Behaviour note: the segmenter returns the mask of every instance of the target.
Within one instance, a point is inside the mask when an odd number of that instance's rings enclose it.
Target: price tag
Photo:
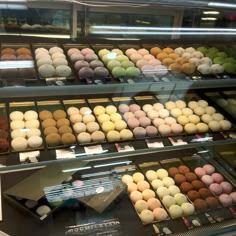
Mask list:
[[[21,163],[37,163],[38,161],[39,155],[40,157],[40,152],[38,151],[33,151],[31,152],[24,152],[19,154],[19,158]]]
[[[213,141],[213,137],[207,135],[203,136],[202,136],[198,134],[195,135],[196,138],[194,138],[190,141],[193,142],[206,142]]]
[[[133,146],[131,144],[127,143],[116,143],[115,145],[118,152],[123,152],[134,151],[135,150]]]
[[[101,145],[93,145],[95,146],[90,146],[84,147],[85,152],[87,155],[98,154],[104,153],[108,151],[109,150],[106,150],[104,151]]]
[[[184,145],[189,144],[187,142],[180,138],[175,138],[175,139],[171,137],[168,138],[171,143],[173,146]]]
[[[76,157],[75,152],[73,149],[58,149],[60,150],[56,150],[56,159],[72,159]]]
[[[159,148],[164,147],[164,146],[163,142],[159,141],[158,143],[158,141],[150,140],[146,140],[146,141],[148,148]]]
[[[47,81],[53,80],[57,81],[66,80],[66,77],[51,77],[44,79]]]

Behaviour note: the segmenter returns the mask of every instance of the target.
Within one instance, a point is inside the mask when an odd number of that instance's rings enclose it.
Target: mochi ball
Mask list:
[[[220,121],[224,119],[224,116],[222,114],[218,113],[214,113],[212,116],[212,119],[216,121]]]
[[[159,114],[159,112],[155,110],[152,110],[148,112],[147,115],[151,120],[155,120],[153,119],[158,118]]]
[[[200,122],[200,120],[199,116],[195,115],[191,115],[187,118],[189,118],[189,122],[195,124],[196,124]]]
[[[150,181],[152,181],[158,178],[158,176],[156,172],[157,171],[152,170],[148,170],[145,175],[146,175],[147,179]]]
[[[193,114],[193,113],[192,109],[188,108],[183,108],[182,110],[182,114],[185,116],[189,116]]]
[[[162,124],[164,125],[160,125],[158,128],[159,132],[163,135],[169,135],[171,133],[171,129],[169,125],[168,125]]]
[[[212,120],[212,121],[209,122],[208,125],[211,130],[215,132],[220,131],[221,130],[221,126],[219,122],[217,121]]]
[[[172,132],[175,134],[179,134],[183,132],[183,128],[182,125],[178,124],[172,124],[171,127]]]
[[[193,110],[197,107],[199,106],[198,102],[194,101],[191,101],[188,103],[188,107],[192,109]]]
[[[205,113],[205,109],[204,108],[199,106],[200,107],[196,107],[194,110],[194,113],[199,116],[203,115]]]
[[[185,125],[188,123],[189,123],[189,118],[187,117],[188,116],[182,115],[178,117],[177,120],[179,124],[184,126]]]
[[[198,103],[199,106],[205,108],[208,106],[208,102],[204,100],[199,100]]]
[[[177,108],[182,109],[186,107],[186,103],[185,102],[181,100],[177,100],[175,103]]]
[[[133,177],[133,181],[136,183],[137,183],[144,180],[144,175],[143,174],[139,172],[135,172],[132,177]]]
[[[108,105],[105,109],[106,113],[110,115],[117,112],[117,108],[116,107],[112,105]]]
[[[150,104],[145,104],[142,108],[144,112],[148,113],[149,112],[153,110],[153,106]]]
[[[211,106],[207,106],[206,108],[205,106],[205,110],[206,114],[213,115],[215,112],[216,114],[216,112],[215,108]]]
[[[232,126],[231,122],[230,122],[227,120],[220,120],[219,123],[221,127],[221,129],[225,131],[230,130]]]
[[[208,114],[204,114],[201,116],[201,120],[205,123],[208,124],[209,122],[213,120],[212,116]]]
[[[195,124],[191,123],[186,124],[184,127],[184,131],[185,129],[186,133],[191,134],[193,134],[197,132],[197,128]]]
[[[182,115],[182,113],[181,109],[177,108],[173,108],[171,111],[171,114],[172,116],[177,118],[178,117]]]
[[[155,127],[159,127],[160,125],[164,125],[165,124],[165,120],[161,118],[157,118],[153,120],[153,125],[154,123]]]
[[[154,104],[153,105],[153,109],[157,111],[164,109],[164,105],[160,103],[156,103]]]
[[[163,110],[159,110],[159,117],[161,118],[165,118],[169,116],[169,111],[166,109],[161,109]]]
[[[175,108],[176,108],[176,103],[171,101],[169,101],[165,103],[165,108],[169,110],[171,110]]]
[[[168,117],[164,119],[166,125],[172,126],[171,125],[176,123],[176,119],[172,117]]]

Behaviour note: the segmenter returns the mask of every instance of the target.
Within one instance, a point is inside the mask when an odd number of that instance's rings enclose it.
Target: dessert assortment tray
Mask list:
[[[102,84],[119,82],[124,83],[170,82],[175,81],[180,81],[235,78],[235,73],[233,65],[235,59],[229,56],[219,48],[211,47],[189,46],[185,49],[176,45],[165,46],[121,44],[120,45],[104,44],[47,44],[43,43],[29,44],[12,44],[2,43],[1,48],[1,64],[0,77],[3,82],[3,86],[24,85],[32,84],[45,85],[94,84]]]
[[[88,146],[100,144],[104,144],[113,145],[120,142],[129,142],[134,144],[138,141],[149,142],[166,139],[173,145],[179,140],[183,140],[193,142],[193,140],[204,140],[204,136],[209,137],[205,139],[213,141],[229,138],[229,136],[235,129],[234,125],[228,120],[223,111],[219,110],[217,106],[201,98],[201,95],[193,93],[187,94],[178,94],[170,96],[164,95],[148,95],[106,98],[99,98],[54,100],[21,102],[13,102],[2,104],[2,112],[6,117],[1,121],[3,127],[1,133],[3,137],[5,133],[11,138],[2,137],[3,147],[7,140],[12,152],[17,152],[48,149],[69,148],[75,149],[78,146]],[[217,140],[213,138],[217,136]],[[7,152],[7,148],[3,149]]]
[[[144,225],[153,224],[159,229],[166,227],[173,230],[173,225],[178,222],[179,225],[183,224],[186,228],[191,229],[206,224],[220,222],[225,219],[233,218],[236,201],[235,185],[216,168],[208,162],[205,158],[195,155],[191,156],[186,156],[179,158],[162,159],[161,161],[156,161],[152,158],[153,162],[147,162],[137,165],[130,165],[116,168],[121,176],[122,182],[127,185],[127,192],[132,203],[140,219]],[[161,209],[166,212],[160,212],[156,215],[157,209]],[[157,199],[159,204],[154,204],[153,198]],[[209,183],[209,175],[213,180]],[[149,201],[153,201],[153,208]],[[146,195],[145,191],[150,193]],[[217,191],[221,191],[220,195]]]

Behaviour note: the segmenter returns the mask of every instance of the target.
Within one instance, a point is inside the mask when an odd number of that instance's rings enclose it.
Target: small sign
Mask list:
[[[76,157],[75,152],[73,149],[59,149],[57,150],[56,151],[56,159],[72,159]]]
[[[32,151],[30,152],[24,152],[19,154],[19,158],[21,163],[37,163],[38,161],[39,156],[40,158],[40,152],[38,151]]]
[[[133,146],[131,144],[127,143],[116,143],[115,145],[118,152],[123,152],[134,151],[135,150]]]
[[[197,216],[193,215],[194,216],[184,217],[182,218],[185,225],[188,230],[189,228],[189,230],[194,228],[199,227],[202,225],[200,220]]]
[[[181,138],[176,138],[170,137],[168,138],[172,145],[175,146],[184,145],[189,144]]]
[[[162,141],[158,141],[150,140],[146,139],[146,141],[148,148],[160,148],[164,147],[164,145]]]
[[[102,147],[102,145],[93,145],[95,146],[90,146],[84,147],[84,149],[87,155],[98,154],[100,154],[106,152],[108,151],[104,151]]]

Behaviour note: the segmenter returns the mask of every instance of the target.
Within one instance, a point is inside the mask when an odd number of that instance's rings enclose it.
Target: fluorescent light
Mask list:
[[[127,41],[128,40],[133,41],[131,40],[137,41],[141,40],[137,38],[104,38],[107,40],[119,40],[117,41],[123,40]]]
[[[94,165],[94,168],[97,168],[104,167],[117,165],[124,164],[128,165],[129,164],[133,162],[130,161],[122,161],[124,162],[120,162],[110,163],[106,164]]]
[[[29,61],[23,60],[21,61],[0,61],[0,69],[4,69],[17,68],[34,68],[34,64],[32,60],[27,60]]]
[[[8,35],[23,36],[30,36],[37,37],[52,38],[59,38],[66,39],[70,39],[70,35],[66,35],[54,34],[32,34],[28,33],[30,34],[24,33],[2,33],[4,32],[0,33],[0,35]]]
[[[110,35],[122,35],[120,34],[129,35],[181,35],[200,35],[198,34],[205,35],[236,35],[236,29],[230,28],[186,28],[156,27],[144,27],[120,26],[107,26],[99,25],[97,26],[92,26],[90,30],[91,35],[92,34],[103,35],[105,34]],[[214,21],[218,19],[214,17],[203,17],[202,20],[210,20]]]
[[[103,29],[115,30],[113,29],[120,30],[140,30],[157,31],[223,31],[236,32],[236,29],[230,28],[193,28],[168,27],[141,27],[123,26],[106,26],[100,25],[102,26],[93,26],[89,27],[93,30],[94,29],[100,29],[105,30]]]
[[[121,31],[117,32],[105,31],[94,31],[90,33],[93,34],[99,34],[104,35],[102,34],[118,35],[122,34],[133,35],[200,35],[198,34],[205,35],[236,35],[236,32],[177,32],[179,31],[173,32],[145,32],[147,31],[141,32],[137,32]]]
[[[225,3],[217,2],[209,2],[208,5],[210,7],[219,7],[232,8],[236,8],[236,4]]]
[[[216,21],[217,19],[218,18],[210,17],[202,17],[201,20],[204,21]]]
[[[75,168],[69,169],[65,169],[61,171],[64,173],[71,172],[85,170],[93,168],[90,166],[88,166],[86,167]]]
[[[25,10],[29,8],[25,5],[17,4],[0,4],[0,9],[6,9],[21,10]]]
[[[221,13],[218,11],[203,11],[203,14],[208,15],[217,15]]]

